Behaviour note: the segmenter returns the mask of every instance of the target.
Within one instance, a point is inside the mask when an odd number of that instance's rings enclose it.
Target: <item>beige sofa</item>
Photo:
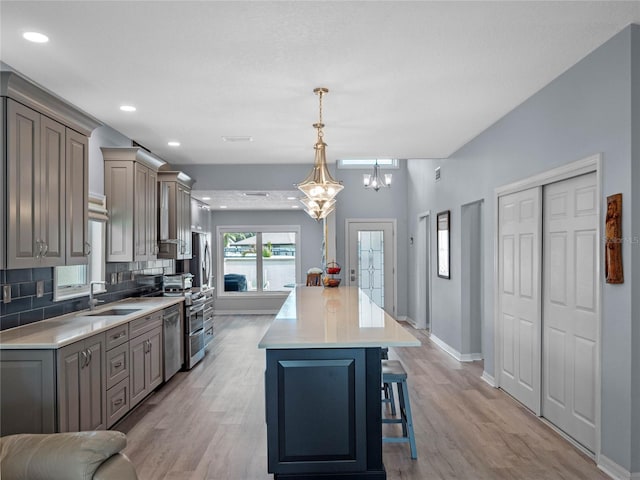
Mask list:
[[[129,459],[121,452],[126,445],[126,437],[123,433],[115,431],[92,431],[86,432],[47,434],[24,434],[12,435],[0,438],[0,479],[5,480],[137,480],[136,471]]]

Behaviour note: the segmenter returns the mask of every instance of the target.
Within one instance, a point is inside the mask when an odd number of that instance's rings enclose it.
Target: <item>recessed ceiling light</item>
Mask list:
[[[169,141],[168,144],[168,146],[174,147],[178,147],[180,146],[180,142],[176,141]]]
[[[205,197],[202,197],[202,200],[206,201],[211,200],[211,197],[207,196],[203,196]]]
[[[300,207],[298,205],[294,205],[290,208],[297,209]]]
[[[226,205],[222,205],[218,208],[222,209],[226,209],[228,207]]]
[[[249,136],[222,136],[223,141],[228,142],[251,142],[253,141],[253,137]]]
[[[45,35],[41,33],[37,32],[26,32],[24,33],[23,34],[23,38],[29,41],[36,43],[47,43],[50,39]]]
[[[286,200],[297,200],[297,197],[290,196],[286,198],[288,199]]]
[[[120,110],[126,112],[132,112],[136,111],[136,107],[135,107],[131,105],[122,105],[121,107],[120,105]]]

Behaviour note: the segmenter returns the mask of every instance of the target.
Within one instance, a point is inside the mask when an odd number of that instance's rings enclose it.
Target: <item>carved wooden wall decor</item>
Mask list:
[[[606,282],[616,284],[624,282],[623,272],[622,255],[622,194],[616,194],[607,197],[607,210],[605,228],[605,239],[606,243],[605,254],[605,272]]]

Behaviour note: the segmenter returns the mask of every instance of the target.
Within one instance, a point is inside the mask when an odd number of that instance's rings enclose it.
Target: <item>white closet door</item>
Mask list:
[[[538,415],[540,413],[541,329],[540,323],[542,302],[540,289],[541,261],[541,188],[538,187],[499,197],[499,292],[500,364],[499,386]]]
[[[543,321],[544,325],[543,360],[544,375],[543,396],[543,416],[591,451],[596,451],[596,381],[598,342],[598,310],[596,290],[597,283],[596,270],[598,250],[597,226],[598,214],[598,204],[595,173],[572,178],[546,186],[544,190],[544,232]]]

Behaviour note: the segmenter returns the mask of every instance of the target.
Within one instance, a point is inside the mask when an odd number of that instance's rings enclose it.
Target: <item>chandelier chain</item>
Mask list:
[[[318,133],[318,135],[321,139],[323,136],[323,102],[322,104],[324,91],[322,89],[318,89],[317,92],[319,96],[319,121],[317,125]]]

